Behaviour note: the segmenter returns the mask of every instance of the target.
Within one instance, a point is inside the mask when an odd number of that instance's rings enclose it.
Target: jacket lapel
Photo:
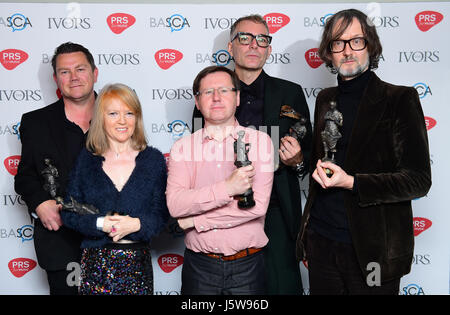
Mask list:
[[[60,131],[65,129],[63,118],[65,117],[64,108],[64,103],[62,97],[57,103],[55,107],[54,106],[47,117],[48,124],[50,131],[50,135],[53,139],[56,147],[56,149],[61,157],[60,162],[66,169],[70,169],[70,165],[68,164],[71,159],[69,158],[67,150],[65,144],[65,138],[62,136],[65,134]]]

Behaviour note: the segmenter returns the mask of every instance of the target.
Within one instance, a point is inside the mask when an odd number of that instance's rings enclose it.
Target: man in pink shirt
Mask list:
[[[273,182],[273,146],[270,137],[265,133],[239,125],[234,115],[239,102],[239,80],[234,72],[224,67],[212,66],[204,69],[197,76],[193,85],[196,106],[205,117],[205,127],[192,134],[177,141],[172,148],[169,163],[169,173],[166,192],[169,211],[186,233],[185,241],[186,247],[182,275],[182,294],[265,294],[264,259],[261,250],[269,241],[264,231],[264,222]],[[248,158],[253,164],[236,169],[233,144],[238,137],[237,133],[243,129],[245,142],[250,144]],[[252,187],[256,204],[249,209],[239,209],[236,197],[245,192]]]

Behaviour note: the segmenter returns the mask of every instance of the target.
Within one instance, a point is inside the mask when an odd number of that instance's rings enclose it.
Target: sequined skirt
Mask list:
[[[153,295],[153,274],[150,250],[147,245],[139,244],[114,244],[109,245],[104,248],[89,248],[83,249],[81,264],[81,280],[79,292],[82,295]]]

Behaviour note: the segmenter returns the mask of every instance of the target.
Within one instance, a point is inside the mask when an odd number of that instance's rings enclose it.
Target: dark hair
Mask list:
[[[196,97],[199,91],[201,80],[211,73],[220,72],[224,72],[230,75],[233,86],[237,90],[241,89],[240,88],[240,82],[238,77],[235,72],[223,66],[209,66],[200,71],[196,77],[193,84],[193,93]]]
[[[84,54],[92,69],[93,72],[96,68],[93,56],[92,55],[88,49],[83,46],[82,45],[70,42],[67,42],[62,44],[56,48],[53,56],[51,61],[54,73],[55,75],[56,73],[56,61],[57,57],[61,54],[65,54],[69,53],[80,52],[84,53]]]
[[[375,26],[370,21],[366,14],[356,9],[346,9],[338,12],[328,19],[324,28],[320,45],[318,51],[319,56],[325,63],[332,73],[338,73],[334,68],[330,57],[331,53],[330,45],[332,41],[339,38],[353,21],[355,17],[361,25],[362,30],[367,43],[367,47],[369,54],[369,69],[374,69],[378,68],[379,59],[382,52],[382,47]],[[336,24],[342,20],[337,30],[333,35],[333,30]]]
[[[238,24],[244,21],[250,21],[255,23],[264,25],[266,29],[268,34],[270,33],[268,25],[266,21],[261,15],[257,14],[253,14],[253,15],[244,16],[240,18],[234,22],[230,29],[230,40],[234,37],[236,28]]]

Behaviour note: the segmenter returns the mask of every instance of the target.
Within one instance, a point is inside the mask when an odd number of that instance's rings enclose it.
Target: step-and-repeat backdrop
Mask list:
[[[336,85],[336,77],[325,68],[316,52],[324,23],[329,16],[342,9],[354,7],[365,12],[376,26],[384,48],[377,74],[385,81],[415,87],[420,96],[428,128],[433,177],[433,185],[427,196],[413,201],[415,238],[416,244],[411,273],[402,279],[399,294],[449,294],[450,213],[448,207],[449,152],[450,116],[449,106],[450,68],[450,44],[447,37],[450,32],[450,3],[427,3],[280,4],[242,5],[237,4],[203,5],[119,4],[96,4],[0,3],[0,157],[3,162],[0,173],[0,294],[48,294],[45,272],[37,265],[33,242],[33,225],[30,221],[24,202],[14,191],[13,182],[21,152],[19,127],[22,114],[54,102],[57,95],[50,62],[54,49],[60,44],[67,41],[80,43],[90,49],[100,72],[96,88],[97,92],[107,83],[122,82],[135,89],[143,105],[146,132],[151,144],[165,153],[169,152],[173,142],[191,131],[191,116],[194,104],[192,89],[193,79],[201,69],[212,64],[234,66],[226,49],[231,25],[240,16],[257,13],[266,18],[273,36],[273,50],[264,68],[268,74],[293,81],[302,85],[312,116],[316,96],[323,88]],[[182,232],[173,221],[152,244],[153,265],[155,276],[155,295],[169,295],[180,293],[184,245]],[[309,291],[306,268],[300,264],[306,295]],[[303,182],[301,192],[303,200],[307,192],[307,183]],[[77,266],[68,266],[76,273]]]

